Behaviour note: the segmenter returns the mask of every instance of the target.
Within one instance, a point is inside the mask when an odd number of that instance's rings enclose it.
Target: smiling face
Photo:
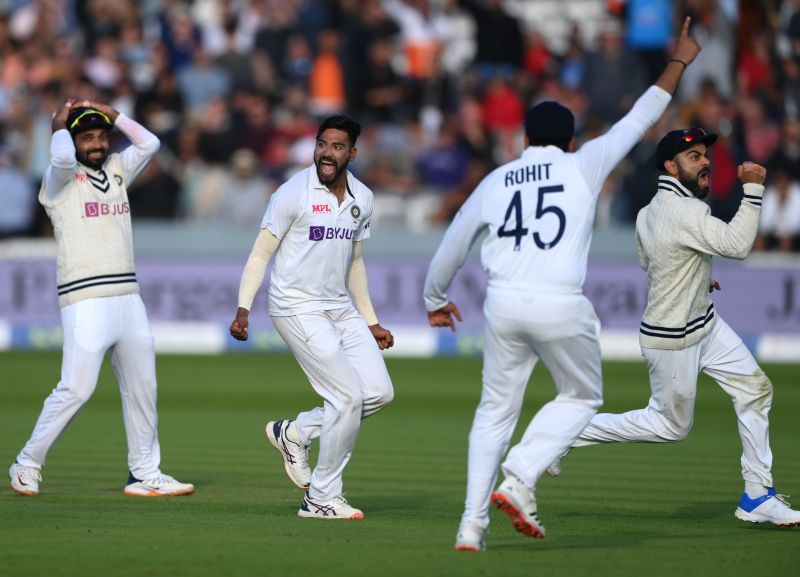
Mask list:
[[[109,148],[109,142],[108,129],[102,128],[86,130],[75,135],[74,140],[76,151],[76,158],[82,164],[96,170],[100,169],[108,156]]]
[[[708,150],[705,144],[699,143],[684,151],[679,153],[670,161],[665,161],[665,168],[670,175],[676,178],[698,199],[703,199],[708,196],[710,189],[710,182],[711,164],[707,154]]]
[[[351,146],[347,132],[337,129],[329,128],[322,132],[317,140],[314,155],[314,161],[319,181],[331,189],[339,185],[348,165],[356,157],[356,148]]]

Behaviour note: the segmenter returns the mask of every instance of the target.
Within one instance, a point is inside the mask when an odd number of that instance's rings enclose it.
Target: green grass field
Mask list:
[[[452,551],[464,496],[467,436],[480,388],[480,359],[388,360],[396,391],[395,405],[365,423],[345,480],[348,499],[366,513],[365,522],[324,522],[296,518],[301,493],[285,478],[280,459],[262,435],[265,420],[290,417],[317,402],[291,356],[230,355],[217,357],[161,356],[158,361],[160,426],[163,471],[197,485],[194,496],[169,499],[127,498],[121,490],[128,473],[118,390],[109,367],[105,367],[95,396],[51,451],[38,498],[22,498],[7,489],[0,491],[0,573],[3,577],[114,576],[437,576],[709,576],[794,575],[800,562],[800,528],[782,529],[739,522],[732,515],[742,488],[736,422],[729,399],[705,376],[699,388],[694,431],[686,442],[672,445],[618,445],[578,449],[567,458],[561,478],[541,480],[536,496],[549,538],[537,541],[515,533],[505,516],[493,510],[488,552],[479,554]],[[59,373],[59,353],[0,353],[0,464],[6,468],[28,437],[44,398],[55,384]],[[778,491],[800,493],[797,416],[800,411],[799,366],[765,366],[776,388],[771,434]],[[649,394],[644,363],[605,364],[606,410],[616,411],[643,407]],[[517,436],[539,405],[554,395],[548,372],[541,366],[534,372]]]

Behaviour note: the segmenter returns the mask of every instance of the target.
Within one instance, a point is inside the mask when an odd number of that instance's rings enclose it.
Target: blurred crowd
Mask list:
[[[710,151],[714,169],[710,204],[717,217],[731,218],[742,195],[734,167],[745,158],[768,166],[759,249],[797,251],[800,232],[800,0],[381,0],[0,0],[0,238],[49,234],[47,220],[34,198],[49,159],[50,115],[68,96],[106,101],[155,132],[162,141],[161,151],[129,189],[133,218],[209,223],[240,228],[257,226],[271,192],[296,170],[310,164],[318,120],[333,113],[349,113],[364,125],[353,171],[376,192],[376,220],[420,231],[446,224],[480,179],[494,167],[519,155],[522,145],[522,117],[528,107],[545,98],[561,101],[576,113],[579,142],[600,133],[621,116],[663,69],[679,22],[686,14],[693,17],[692,33],[704,48],[698,60],[687,70],[671,113],[652,129],[607,182],[598,207],[598,227],[629,225],[654,192],[656,142],[667,129],[697,125],[721,135]]]

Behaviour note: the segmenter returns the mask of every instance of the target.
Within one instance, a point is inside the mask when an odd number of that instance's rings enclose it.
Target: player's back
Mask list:
[[[527,148],[519,159],[496,169],[481,185],[482,202],[481,217],[488,229],[488,234],[483,241],[481,253],[483,265],[489,275],[489,287],[528,290],[535,287],[551,286],[558,290],[579,291],[583,285],[597,199],[590,189],[580,171],[576,154],[565,152],[554,146]]]

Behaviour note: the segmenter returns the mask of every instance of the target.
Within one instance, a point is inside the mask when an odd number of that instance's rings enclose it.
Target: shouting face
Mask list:
[[[711,164],[707,154],[707,148],[705,144],[699,143],[676,155],[673,160],[675,174],[673,174],[696,198],[703,199],[708,196],[710,189],[710,184]]]
[[[94,128],[96,129],[86,130],[75,135],[74,140],[76,151],[76,158],[82,164],[96,170],[100,169],[108,156],[109,148],[109,141],[108,130],[103,128]]]
[[[347,132],[330,128],[321,133],[317,140],[314,155],[314,161],[319,181],[330,189],[336,186],[344,176],[348,164],[356,157],[356,148],[352,147]]]

